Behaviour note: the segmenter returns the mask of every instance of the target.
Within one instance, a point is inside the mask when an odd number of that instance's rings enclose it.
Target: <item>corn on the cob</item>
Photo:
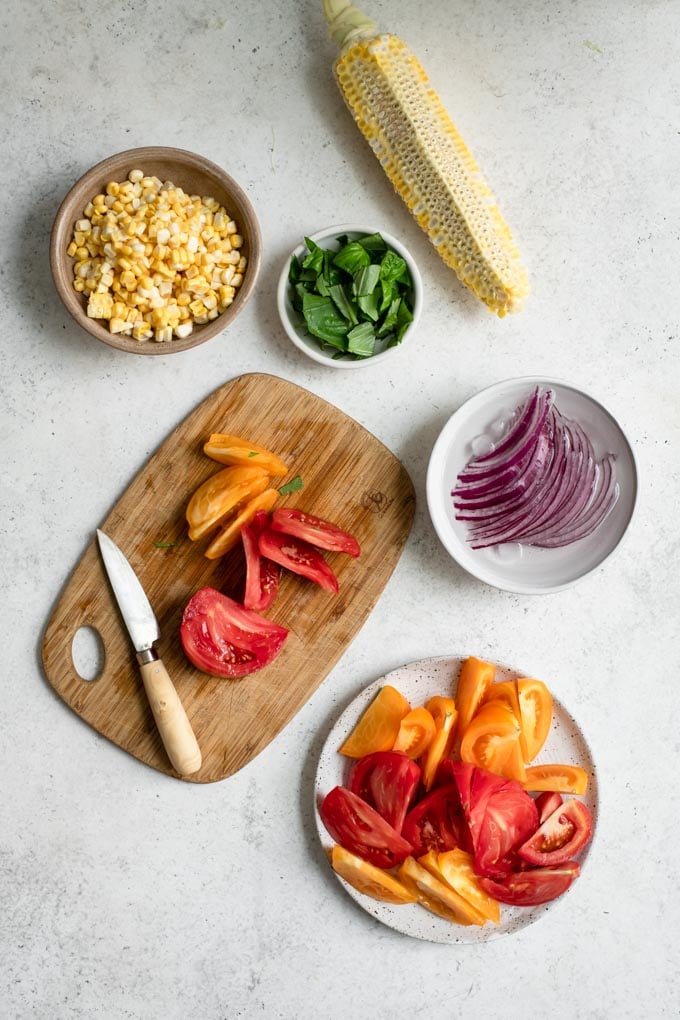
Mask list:
[[[347,0],[323,0],[331,34],[342,50],[334,66],[337,82],[351,113],[397,191],[445,261],[468,287],[499,317],[518,309],[529,290],[526,274],[508,228],[477,165],[449,117],[416,57],[402,41],[390,34],[379,34],[377,26]]]

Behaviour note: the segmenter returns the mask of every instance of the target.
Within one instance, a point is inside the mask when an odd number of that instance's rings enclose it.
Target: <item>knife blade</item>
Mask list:
[[[158,623],[148,598],[135,572],[118,546],[102,531],[97,528],[97,538],[103,561],[116,601],[134,647],[144,686],[162,741],[172,765],[180,775],[189,775],[199,770],[202,762],[200,750],[195,735],[173,683],[154,646],[160,635]]]

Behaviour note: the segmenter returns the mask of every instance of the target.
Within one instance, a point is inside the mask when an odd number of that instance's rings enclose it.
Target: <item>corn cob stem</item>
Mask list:
[[[322,0],[330,32],[342,50],[333,67],[339,88],[354,118],[396,190],[446,262],[469,288],[498,316],[517,310],[529,290],[527,277],[508,228],[479,169],[414,55],[403,42],[391,34],[379,34],[376,25],[347,0]]]
[[[323,7],[325,16],[328,22],[329,32],[336,43],[342,49],[361,39],[371,39],[378,35],[378,27],[375,22],[370,19],[347,0],[323,0]]]

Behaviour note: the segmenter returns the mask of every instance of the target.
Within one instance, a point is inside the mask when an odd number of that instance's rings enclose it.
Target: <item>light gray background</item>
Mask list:
[[[670,0],[549,0],[366,1],[371,14],[412,44],[491,184],[531,271],[533,293],[522,314],[500,322],[463,291],[395,196],[345,110],[330,73],[334,53],[316,0],[223,4],[9,0],[0,16],[0,38],[2,438],[1,571],[3,650],[0,857],[0,1013],[2,1017],[249,1018],[512,1017],[653,1018],[679,1015],[678,754],[678,239],[680,139],[679,6]],[[222,382],[248,371],[268,371],[309,388],[361,421],[404,461],[420,498],[412,536],[385,593],[354,644],[284,733],[240,774],[202,788],[178,783],[139,764],[93,732],[56,698],[42,677],[38,642],[57,595],[95,528],[166,434]],[[317,843],[312,814],[313,775],[320,747],[337,714],[362,687],[393,667],[422,657],[459,653],[491,657],[545,678],[585,730],[598,765],[602,796],[598,837],[583,875],[566,900],[525,932],[475,949],[437,946],[403,938],[366,917],[333,879]],[[423,492],[428,455],[442,424],[469,395],[498,380],[527,373],[563,379],[585,389],[613,411],[631,438],[641,470],[640,504],[624,546],[604,568],[569,592],[542,598],[515,597],[473,582],[446,557],[430,525]],[[247,189],[261,221],[265,255],[256,294],[234,328],[193,352],[156,359],[136,358],[95,343],[69,321],[50,282],[48,235],[60,199],[82,172],[109,153],[151,143],[190,148],[221,164]],[[350,373],[317,366],[291,347],[276,318],[275,285],[285,255],[305,234],[331,223],[363,219],[379,224],[409,244],[424,274],[426,304],[420,330],[392,362]]]

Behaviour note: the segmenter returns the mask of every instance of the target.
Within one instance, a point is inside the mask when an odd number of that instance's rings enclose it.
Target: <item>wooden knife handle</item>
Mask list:
[[[140,666],[143,682],[162,741],[172,765],[179,774],[188,775],[196,772],[201,768],[202,756],[194,732],[175,688],[161,659],[156,659]]]

